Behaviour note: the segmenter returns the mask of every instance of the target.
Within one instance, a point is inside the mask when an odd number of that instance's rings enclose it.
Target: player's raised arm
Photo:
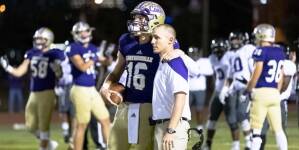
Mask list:
[[[19,77],[24,75],[28,70],[30,62],[30,60],[26,59],[23,61],[21,65],[20,65],[16,68],[15,68],[10,65],[9,64],[8,60],[6,58],[2,57],[0,58],[1,64],[1,65],[5,70],[6,71],[14,76]]]

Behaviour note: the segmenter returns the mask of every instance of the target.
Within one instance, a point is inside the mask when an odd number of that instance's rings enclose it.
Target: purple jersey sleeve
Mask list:
[[[252,58],[256,61],[265,61],[266,57],[265,51],[262,50],[262,48],[259,48],[255,49],[252,55]]]
[[[187,81],[188,81],[188,70],[181,57],[176,57],[178,58],[173,59],[168,62],[169,66],[178,74]]]
[[[178,41],[176,39],[173,46],[175,50],[176,49],[180,49],[180,45]]]
[[[67,47],[66,53],[68,57],[71,57],[78,54],[80,55],[80,52],[77,44],[76,43],[72,43],[72,45],[71,43],[69,47]]]

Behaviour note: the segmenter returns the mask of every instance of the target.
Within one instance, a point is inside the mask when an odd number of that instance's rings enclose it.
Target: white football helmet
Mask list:
[[[262,41],[271,42],[275,42],[275,36],[276,32],[274,27],[272,25],[268,24],[261,24],[259,25],[254,28],[253,34],[255,38],[256,42]]]
[[[158,4],[154,2],[148,1],[144,1],[137,5],[131,12],[131,20],[128,20],[127,24],[128,26],[128,31],[133,34],[138,35],[142,33],[151,33],[153,30],[153,28],[160,24],[163,24],[165,20],[165,13],[161,6]],[[135,19],[136,15],[140,15],[145,17],[145,19],[141,21],[142,20],[137,20]]]
[[[49,48],[53,42],[54,40],[54,36],[53,32],[48,28],[46,27],[42,27],[37,30],[36,30],[34,35],[33,36],[33,46],[36,48],[41,50],[45,48]]]
[[[73,39],[76,41],[83,43],[87,43],[91,41],[92,39],[92,30],[93,32],[94,28],[90,27],[88,23],[81,21],[73,25],[71,34],[73,35]],[[85,30],[86,34],[82,34],[80,33],[84,32]]]

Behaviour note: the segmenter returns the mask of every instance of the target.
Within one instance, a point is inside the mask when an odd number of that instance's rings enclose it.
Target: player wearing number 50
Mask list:
[[[277,144],[280,150],[287,150],[287,140],[281,125],[280,95],[280,91],[282,84],[282,69],[285,56],[282,48],[273,44],[275,40],[275,31],[274,27],[268,24],[261,24],[255,28],[253,33],[255,37],[257,48],[253,53],[254,62],[255,60],[253,73],[250,80],[247,85],[245,93],[251,93],[252,99],[252,104],[250,114],[250,121],[252,132],[253,132],[251,150],[259,150],[262,141],[260,137],[263,124],[265,118],[267,118],[273,130],[274,130]]]
[[[54,149],[57,147],[57,143],[49,140],[49,132],[51,116],[54,109],[55,103],[55,92],[54,94],[55,79],[61,75],[61,69],[59,63],[65,59],[63,51],[56,49],[51,49],[50,46],[54,39],[54,35],[52,31],[46,27],[42,27],[36,31],[33,37],[33,48],[26,52],[24,60],[21,65],[16,68],[11,67],[6,59],[2,57],[1,62],[2,67],[9,73],[13,75],[18,77],[24,75],[30,67],[31,74],[30,89],[30,93],[28,101],[26,105],[25,115],[26,125],[31,133],[32,132],[40,141],[40,149],[44,150],[47,149]]]
[[[82,148],[84,135],[86,127],[89,122],[91,117],[91,113],[93,113],[97,120],[101,123],[102,127],[102,131],[104,138],[104,142],[107,142],[108,137],[110,130],[110,123],[109,114],[107,109],[102,98],[97,91],[95,87],[95,80],[96,76],[95,71],[95,63],[104,61],[105,58],[101,57],[95,45],[90,42],[92,38],[92,28],[85,22],[78,22],[73,26],[71,34],[73,35],[74,41],[66,50],[71,63],[73,80],[73,85],[70,91],[70,98],[73,103],[75,110],[75,118],[76,122],[74,138],[74,150],[81,150]]]

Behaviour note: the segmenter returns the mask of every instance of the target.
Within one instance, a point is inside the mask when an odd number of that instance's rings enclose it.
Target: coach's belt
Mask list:
[[[156,124],[160,124],[171,120],[168,118],[167,119],[163,119],[153,120],[155,123]],[[188,119],[184,117],[182,117],[181,120],[188,121]]]

